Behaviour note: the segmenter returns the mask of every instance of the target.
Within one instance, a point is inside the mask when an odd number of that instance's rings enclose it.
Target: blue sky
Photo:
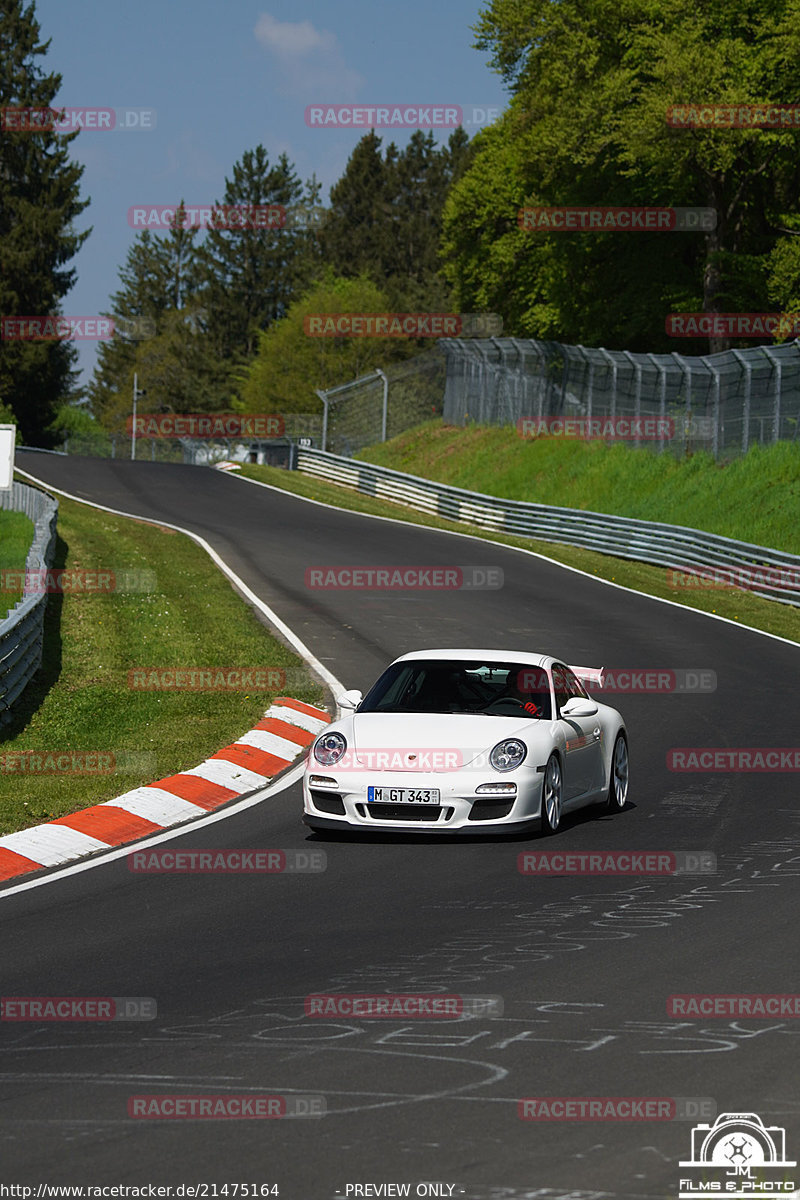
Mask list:
[[[309,128],[304,121],[307,104],[460,104],[470,134],[483,118],[478,110],[503,109],[508,99],[500,78],[489,68],[486,55],[472,47],[481,0],[406,0],[401,4],[370,0],[187,0],[71,0],[35,0],[42,40],[53,39],[43,67],[63,75],[57,103],[70,107],[155,109],[155,128],[145,132],[83,131],[71,145],[71,156],[85,166],[81,195],[91,200],[77,227],[94,229],[74,261],[79,279],[62,306],[65,315],[90,315],[109,309],[109,295],[119,287],[118,272],[136,235],[128,223],[128,208],[138,204],[207,203],[222,199],[225,177],[242,154],[262,142],[272,162],[285,151],[303,181],[315,173],[322,184],[324,203],[364,130]],[[95,343],[78,342],[83,383],[89,382],[95,359]],[[412,131],[378,131],[385,141],[404,145]],[[447,130],[434,133],[445,141]]]

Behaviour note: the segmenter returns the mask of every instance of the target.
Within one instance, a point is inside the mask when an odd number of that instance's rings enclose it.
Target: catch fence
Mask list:
[[[443,339],[439,342],[447,362],[443,410],[444,423],[460,427],[468,423],[517,426],[524,433],[523,423],[550,417],[593,419],[660,418],[661,436],[652,441],[630,436],[630,443],[678,453],[703,449],[719,459],[746,453],[751,445],[798,439],[800,426],[800,339],[784,344],[737,349],[700,357],[615,351],[520,338]]]

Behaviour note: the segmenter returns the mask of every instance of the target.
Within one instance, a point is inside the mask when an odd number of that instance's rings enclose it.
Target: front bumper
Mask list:
[[[455,833],[518,832],[534,826],[540,818],[543,774],[534,767],[523,767],[504,776],[490,774],[486,770],[420,775],[410,772],[394,772],[378,775],[348,772],[337,774],[334,768],[320,768],[306,772],[303,783],[305,823],[313,828],[347,830],[358,829],[430,832],[446,834]],[[418,803],[378,803],[367,799],[368,784],[389,788],[440,789],[439,805]],[[480,784],[515,783],[517,793],[497,795],[478,793]],[[315,777],[330,779],[327,785],[309,782]]]
[[[345,819],[328,818],[304,812],[303,822],[314,831],[365,832],[389,832],[405,834],[415,834],[419,833],[457,837],[472,837],[492,835],[510,836],[539,831],[541,826],[539,818],[529,818],[521,821],[477,822],[459,826],[424,824],[420,822],[406,821],[396,824],[385,821],[360,822],[356,823]]]

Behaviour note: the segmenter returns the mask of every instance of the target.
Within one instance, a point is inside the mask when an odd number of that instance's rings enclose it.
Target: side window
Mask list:
[[[554,665],[552,669],[553,682],[554,686],[557,716],[560,715],[562,707],[566,703],[570,696],[568,684],[566,676],[566,669],[560,666]]]
[[[573,672],[567,668],[563,668],[563,672],[566,680],[569,697],[579,697],[585,699],[589,698],[583,686]]]

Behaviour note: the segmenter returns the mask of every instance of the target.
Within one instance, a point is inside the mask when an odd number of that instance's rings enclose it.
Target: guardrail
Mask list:
[[[800,608],[800,556],[689,528],[586,511],[498,498],[317,450],[300,448],[297,453],[297,470],[355,490],[451,520],[472,524],[489,530],[582,547],[621,558],[662,566],[723,584],[727,581],[765,598]]]
[[[35,528],[34,537],[26,562],[26,581],[22,597],[0,623],[0,724],[10,720],[12,707],[42,663],[43,628],[47,594],[37,582],[43,572],[52,565],[55,544],[58,503],[46,494],[24,484],[14,482],[10,491],[0,493],[0,509],[22,512],[32,520]]]

